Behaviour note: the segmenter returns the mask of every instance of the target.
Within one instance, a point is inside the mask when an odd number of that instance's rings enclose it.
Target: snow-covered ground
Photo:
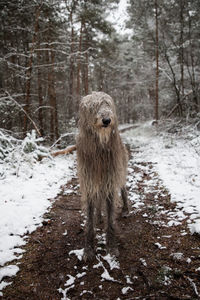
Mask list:
[[[11,157],[7,158],[6,162],[1,161],[0,166],[1,181],[0,192],[0,291],[8,284],[1,280],[6,276],[14,276],[18,271],[20,267],[11,263],[14,259],[19,259],[24,251],[19,247],[26,243],[26,235],[34,231],[37,227],[42,225],[43,215],[53,203],[52,201],[60,191],[61,186],[67,182],[72,176],[73,173],[74,155],[56,157],[55,159],[45,158],[40,162],[35,159],[33,153],[24,153],[21,146],[17,146],[17,150],[11,152]],[[20,156],[24,158],[20,162]]]
[[[0,195],[0,291],[8,284],[2,280],[5,276],[14,276],[19,270],[20,265],[11,263],[15,259],[19,259],[23,254],[23,250],[19,247],[26,243],[26,235],[32,232],[42,224],[44,214],[52,204],[52,199],[59,193],[61,185],[65,184],[72,176],[74,172],[74,167],[75,155],[57,157],[53,159],[45,158],[40,162],[34,158],[33,153],[26,153],[26,146],[30,144],[28,140],[24,145],[22,144],[16,151],[12,149],[6,160],[0,160],[0,178],[1,182]],[[151,125],[151,122],[146,122],[122,134],[124,139],[130,144],[132,149],[135,150],[135,161],[149,161],[153,162],[159,176],[170,193],[172,197],[172,201],[175,201],[180,209],[181,215],[189,213],[190,217],[188,221],[188,225],[191,233],[196,232],[200,234],[200,137],[198,132],[187,134],[187,138],[184,138],[184,134],[169,134],[162,130],[157,132],[156,127]]]
[[[137,147],[139,151],[135,153],[136,157],[139,161],[150,161],[154,163],[158,173],[164,184],[169,191],[170,192],[172,201],[177,202],[178,207],[185,213],[189,213],[190,217],[188,223],[191,233],[195,232],[200,233],[200,132],[187,128],[185,133],[183,129],[181,135],[179,130],[176,134],[168,133],[162,130],[156,129],[156,127],[151,125],[152,122],[148,122],[141,124],[136,128],[124,133],[123,136],[132,147],[133,149]]]

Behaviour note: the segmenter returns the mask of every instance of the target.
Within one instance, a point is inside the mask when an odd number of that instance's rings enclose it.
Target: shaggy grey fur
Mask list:
[[[127,196],[125,187],[128,157],[125,147],[121,140],[118,129],[118,122],[114,103],[112,98],[108,95],[102,92],[95,92],[83,98],[80,104],[79,132],[76,145],[77,145],[78,176],[79,178],[82,197],[82,204],[87,214],[87,219],[85,245],[85,252],[84,254],[85,260],[90,259],[94,256],[94,231],[95,215],[99,220],[101,217],[101,209],[105,207],[107,214],[107,246],[108,250],[116,254],[118,252],[116,243],[115,228],[115,208],[118,198],[119,191],[121,190],[123,205],[122,211],[128,214]]]

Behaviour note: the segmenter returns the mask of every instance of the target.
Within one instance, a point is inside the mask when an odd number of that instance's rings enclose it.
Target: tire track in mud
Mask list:
[[[43,300],[50,299],[54,300],[61,299],[150,299],[199,299],[200,287],[200,237],[188,233],[187,222],[189,215],[185,215],[175,204],[170,202],[170,195],[159,178],[154,165],[150,162],[135,159],[136,154],[133,150],[129,165],[129,173],[127,183],[129,194],[131,214],[128,218],[117,217],[118,225],[119,247],[120,256],[116,258],[111,256],[106,252],[104,231],[100,227],[96,233],[96,259],[91,263],[84,263],[82,258],[84,243],[84,219],[80,211],[80,196],[76,177],[62,188],[62,192],[57,198],[50,211],[45,214],[43,225],[30,235],[27,244],[24,248],[26,251],[19,263],[20,270],[16,277],[12,279],[13,283],[4,290],[2,299],[9,300],[38,299]]]

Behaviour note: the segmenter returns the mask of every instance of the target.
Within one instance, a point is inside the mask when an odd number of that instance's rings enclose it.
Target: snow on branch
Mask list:
[[[23,112],[31,122],[36,130],[39,136],[41,136],[41,134],[36,124],[33,120],[20,104],[10,95],[8,91],[4,92],[7,94],[7,98],[12,101],[19,107],[22,112],[23,110]]]

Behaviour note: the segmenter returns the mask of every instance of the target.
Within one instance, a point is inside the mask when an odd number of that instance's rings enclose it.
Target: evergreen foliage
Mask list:
[[[156,35],[155,0],[128,1],[127,11],[128,13],[127,26],[133,33],[125,34],[117,32],[114,27],[108,20],[109,13],[118,6],[119,0],[99,1],[72,0],[68,1],[47,0],[41,1],[14,1],[0,1],[0,127],[17,133],[20,138],[25,137],[27,133],[34,129],[47,139],[54,141],[68,129],[71,120],[78,120],[77,112],[80,98],[93,90],[104,91],[114,98],[117,106],[120,122],[133,122],[139,119],[144,119],[154,118],[156,92],[155,88],[156,68]],[[175,116],[196,118],[199,112],[199,46],[200,41],[199,37],[200,25],[199,17],[200,9],[198,0],[188,1],[157,0],[158,12],[159,88],[159,114],[161,118]]]

